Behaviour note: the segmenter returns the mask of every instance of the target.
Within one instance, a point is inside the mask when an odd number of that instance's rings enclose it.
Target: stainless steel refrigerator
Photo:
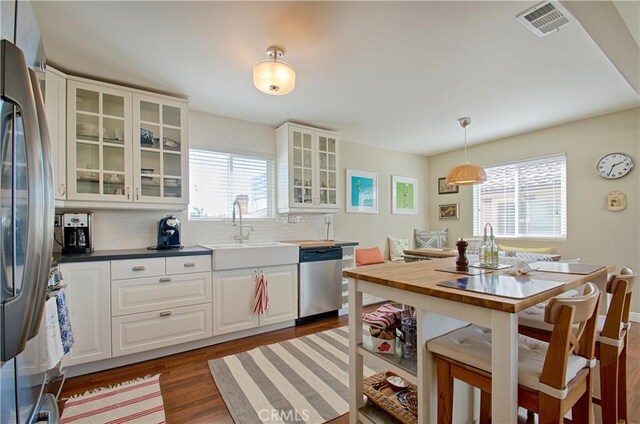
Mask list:
[[[55,419],[57,409],[43,393],[47,377],[45,370],[30,363],[24,352],[28,342],[38,335],[46,297],[52,249],[54,203],[52,181],[53,169],[42,95],[38,80],[45,71],[44,53],[36,20],[29,2],[2,0],[0,6],[0,245],[0,423],[30,423],[45,417],[44,404],[52,410],[51,418]]]

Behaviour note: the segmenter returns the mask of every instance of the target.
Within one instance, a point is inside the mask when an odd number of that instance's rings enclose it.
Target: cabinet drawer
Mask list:
[[[210,302],[212,298],[212,284],[210,272],[191,274],[131,279],[114,281],[111,282],[112,315],[116,316],[161,310]]]
[[[165,274],[165,258],[146,258],[144,259],[137,259],[117,260],[111,261],[111,280],[136,278],[157,276],[161,276]]]
[[[203,304],[199,305],[131,315],[112,318],[112,348],[114,357],[145,351],[206,338],[212,336],[212,304]]]
[[[167,257],[166,260],[166,273],[170,275],[173,274],[181,274],[203,272],[207,272],[211,271],[211,266],[212,260],[211,255],[198,255],[194,256],[189,256]]]

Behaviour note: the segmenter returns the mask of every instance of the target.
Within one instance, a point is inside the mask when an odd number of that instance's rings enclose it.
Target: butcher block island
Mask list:
[[[350,422],[385,422],[379,418],[386,413],[368,401],[363,401],[363,359],[379,364],[406,379],[417,386],[418,397],[417,422],[437,422],[437,395],[435,362],[426,348],[426,341],[471,323],[491,329],[493,338],[492,363],[492,422],[517,422],[517,409],[518,353],[517,313],[529,307],[590,281],[596,283],[601,290],[605,288],[608,268],[604,266],[594,266],[594,271],[587,274],[574,274],[554,272],[534,271],[518,278],[510,276],[501,270],[472,276],[438,270],[455,267],[455,257],[406,263],[387,263],[356,268],[342,273],[349,281],[349,304]],[[363,292],[416,308],[418,359],[412,364],[394,355],[385,355],[369,351],[363,346],[362,307]],[[456,392],[453,422],[474,422],[473,391],[466,389]]]

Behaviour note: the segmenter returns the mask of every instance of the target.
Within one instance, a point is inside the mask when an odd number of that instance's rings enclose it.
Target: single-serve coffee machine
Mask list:
[[[94,251],[92,233],[92,221],[93,213],[62,213],[62,222],[63,225],[62,234],[63,239],[62,244],[62,254],[68,254],[89,253]]]
[[[169,215],[159,220],[157,232],[157,244],[156,249],[179,249],[184,247],[180,243],[180,222],[174,215]]]

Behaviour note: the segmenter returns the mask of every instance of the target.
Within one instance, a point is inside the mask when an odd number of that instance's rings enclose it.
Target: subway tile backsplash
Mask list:
[[[157,221],[165,216],[164,212],[140,211],[105,211],[96,210],[94,214],[93,230],[94,246],[96,250],[126,249],[141,248],[156,245]],[[269,241],[314,239],[324,239],[326,235],[326,228],[324,222],[324,215],[300,215],[299,223],[286,223],[286,216],[280,216],[274,220],[251,220],[243,222],[253,227],[249,241]],[[236,242],[233,238],[236,233],[236,227],[231,225],[231,220],[217,221],[188,221],[187,211],[175,214],[181,223],[181,243],[186,246],[202,244],[232,243]]]

